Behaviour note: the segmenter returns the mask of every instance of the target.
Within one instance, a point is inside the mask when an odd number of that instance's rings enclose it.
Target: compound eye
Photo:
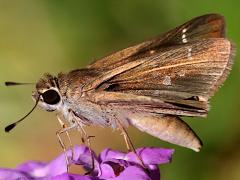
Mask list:
[[[49,90],[45,91],[42,95],[43,101],[48,104],[50,105],[54,105],[60,102],[61,99],[59,93],[54,90]]]

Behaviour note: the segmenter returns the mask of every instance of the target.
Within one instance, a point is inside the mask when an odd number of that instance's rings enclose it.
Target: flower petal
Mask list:
[[[75,174],[64,173],[64,174],[59,175],[52,178],[50,179],[53,180],[102,180],[97,177],[87,176]]]
[[[99,161],[102,162],[112,159],[124,159],[126,155],[125,153],[119,151],[113,150],[106,148],[108,149],[104,149],[100,154],[99,157]]]
[[[143,168],[135,166],[130,166],[124,170],[118,177],[112,178],[112,180],[114,179],[115,180],[152,180],[149,176],[143,169]],[[158,179],[159,180],[159,176]]]
[[[45,167],[47,164],[47,163],[33,161],[29,161],[27,162],[26,162],[17,166],[16,169],[27,173],[35,170],[36,169]]]
[[[72,153],[69,149],[66,154],[71,164],[81,165],[85,168],[88,169],[92,168],[92,162],[94,161],[95,168],[93,172],[91,172],[91,176],[83,175],[71,174],[67,173],[67,166],[65,157],[64,153],[48,163],[46,163],[31,161],[24,163],[18,166],[15,170],[4,168],[0,169],[0,177],[4,179],[33,179],[37,178],[50,179],[57,179],[63,180],[68,179],[79,180],[89,180],[112,179],[116,180],[135,179],[146,180],[150,179],[152,180],[156,180],[160,178],[160,172],[158,166],[158,164],[166,163],[170,162],[174,150],[169,149],[157,148],[140,148],[136,150],[137,154],[140,156],[148,170],[142,167],[137,156],[132,152],[126,154],[121,152],[108,149],[103,150],[97,159],[95,154],[91,155],[89,148],[83,145],[74,147],[74,157],[71,157]]]
[[[144,148],[140,148],[136,149],[137,154],[141,157],[145,165],[154,165],[168,163],[171,161],[172,154],[174,153],[174,150],[172,149],[158,148],[150,147],[146,147]],[[120,159],[125,160],[130,162],[134,162],[138,164],[140,164],[138,157],[136,156],[134,152],[130,152],[126,154],[123,153],[118,151],[108,149],[104,149],[99,156],[100,161],[107,161],[113,159]]]
[[[107,163],[102,163],[101,166],[101,173],[98,174],[98,176],[104,179],[116,177],[116,175],[115,175],[113,167],[109,164]]]
[[[136,150],[137,154],[141,157],[145,165],[156,165],[168,163],[171,161],[172,155],[174,152],[174,150],[173,149],[157,148],[151,147],[153,148],[147,147],[143,148],[140,148]],[[135,153],[131,152],[125,156],[125,160],[133,162],[139,163],[139,161]]]
[[[1,168],[0,171],[0,178],[4,180],[4,179],[8,180],[6,179],[19,179],[30,180],[33,179],[26,174],[25,173],[18,170],[9,169],[5,168]]]
[[[91,170],[92,166],[93,166],[93,162],[91,161],[94,161],[94,169],[92,173],[94,174],[98,174],[99,168],[99,163],[97,158],[94,152],[91,156],[91,153],[88,147],[84,145],[79,146],[81,147],[77,146],[75,148],[73,160],[72,164],[73,163],[77,165],[81,165],[87,170]],[[92,156],[93,154],[93,158]]]
[[[65,155],[63,152],[61,155],[60,155],[56,158],[48,163],[44,163],[31,161],[22,164],[17,167],[17,170],[23,171],[24,172],[35,178],[46,177],[52,177],[57,176],[63,174],[67,172],[67,165]],[[71,162],[71,157],[72,153],[69,149],[66,153],[70,163],[75,163],[73,164],[81,165],[86,168],[86,169],[91,167],[92,165],[92,159],[91,154],[88,147],[87,147],[83,145],[81,146],[75,146],[74,149],[74,156]],[[94,156],[94,162],[95,168],[93,173],[98,174],[99,164],[97,160],[96,161],[96,156]]]

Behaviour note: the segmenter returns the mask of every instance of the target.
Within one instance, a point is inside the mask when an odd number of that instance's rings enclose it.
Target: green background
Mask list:
[[[55,131],[60,128],[54,114],[38,109],[11,133],[7,135],[3,130],[5,126],[23,116],[33,105],[31,98],[31,93],[34,87],[30,86],[6,88],[3,81],[10,80],[28,82],[35,82],[46,72],[56,74],[61,71],[66,72],[70,70],[83,67],[94,60],[102,57],[112,52],[155,36],[172,28],[196,16],[214,12],[225,16],[227,24],[227,35],[238,47],[240,38],[239,31],[240,4],[238,0],[219,1],[215,0],[211,1],[207,0],[196,1],[186,0],[179,1],[175,0],[164,1],[160,0],[123,0],[119,1],[113,0],[78,1],[68,0],[0,0],[0,127],[0,167],[13,167],[22,162],[29,160],[36,160],[47,161],[52,159],[60,153],[61,149],[55,136]],[[240,89],[240,60],[237,54],[230,76],[221,89],[211,100],[211,111],[206,119],[198,118],[184,118],[203,140],[204,145],[199,153],[169,144],[141,132],[130,127],[129,133],[137,147],[146,146],[155,146],[170,147],[176,149],[172,163],[161,166],[162,178],[168,180],[185,179],[219,179],[240,179],[240,99],[239,95]],[[119,133],[108,129],[93,127],[87,130],[97,137],[92,140],[93,148],[98,152],[107,147],[125,150],[125,145]],[[79,134],[73,133],[74,142],[80,144]]]

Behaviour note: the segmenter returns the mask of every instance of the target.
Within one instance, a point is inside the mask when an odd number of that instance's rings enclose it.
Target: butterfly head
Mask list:
[[[45,74],[36,84],[36,89],[33,93],[32,96],[35,101],[38,101],[38,105],[47,111],[54,111],[58,109],[61,104],[62,100],[62,98],[59,87],[57,78],[49,74]]]

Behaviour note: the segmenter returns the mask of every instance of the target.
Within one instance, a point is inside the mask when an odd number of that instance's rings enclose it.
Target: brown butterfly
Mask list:
[[[199,151],[202,145],[201,141],[193,131],[180,117],[182,116],[205,117],[209,109],[209,100],[214,94],[218,88],[225,80],[231,69],[234,52],[233,44],[225,38],[225,28],[224,19],[221,15],[215,14],[207,14],[193,19],[176,28],[153,39],[119,51],[97,61],[89,65],[87,68],[74,70],[66,74],[60,72],[56,77],[46,73],[37,83],[33,97],[36,103],[30,114],[37,105],[48,111],[56,111],[59,121],[63,128],[57,132],[60,141],[63,147],[65,146],[61,141],[60,134],[75,128],[79,130],[85,134],[84,126],[93,125],[116,128],[122,131],[129,148],[133,148],[130,139],[127,134],[126,127],[132,125],[140,130],[165,141]],[[6,127],[4,131],[8,132],[27,116],[14,123]],[[6,85],[13,85],[18,83],[7,82]]]

